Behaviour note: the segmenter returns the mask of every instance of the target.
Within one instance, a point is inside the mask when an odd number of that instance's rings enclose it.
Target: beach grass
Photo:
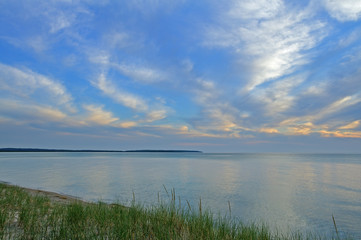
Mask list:
[[[0,239],[250,239],[255,240],[292,239],[296,240],[305,239],[327,239],[313,234],[303,234],[297,233],[286,235],[272,232],[267,226],[258,224],[250,224],[246,225],[228,216],[216,217],[209,211],[204,211],[200,200],[197,210],[191,209],[190,205],[183,207],[177,204],[174,189],[168,202],[161,201],[157,205],[145,207],[134,200],[129,208],[119,204],[107,204],[102,202],[94,203],[87,203],[80,201],[62,202],[52,201],[49,197],[30,194],[22,188],[5,184],[0,184]],[[332,239],[339,239],[337,235]]]

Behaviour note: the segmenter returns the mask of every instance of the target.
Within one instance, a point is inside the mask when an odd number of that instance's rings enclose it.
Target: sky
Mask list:
[[[147,149],[185,149],[209,152],[284,152],[361,153],[361,0],[230,0],[226,1],[208,0],[123,0],[117,1],[73,0],[0,0],[0,147],[13,147],[122,150]]]

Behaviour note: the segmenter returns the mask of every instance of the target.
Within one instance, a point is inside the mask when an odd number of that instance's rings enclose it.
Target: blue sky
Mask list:
[[[194,149],[212,152],[361,152],[361,0],[324,0],[298,1],[264,0],[195,1],[181,0],[73,1],[69,0],[31,1],[14,1],[2,0],[0,4],[0,147],[23,147],[89,149]]]

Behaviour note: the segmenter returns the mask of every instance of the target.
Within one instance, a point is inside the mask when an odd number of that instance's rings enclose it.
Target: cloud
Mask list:
[[[360,120],[355,121],[341,127],[337,127],[338,124],[332,123],[332,116],[336,116],[340,112],[345,110],[350,107],[355,105],[361,102],[361,98],[358,93],[354,95],[343,97],[331,103],[323,108],[317,110],[316,114],[309,114],[304,116],[288,118],[280,122],[277,127],[269,128],[266,127],[259,130],[258,132],[273,133],[273,129],[276,130],[274,133],[278,133],[286,135],[309,135],[315,133],[321,134],[321,136],[326,137],[351,138],[359,138],[361,132],[354,131],[352,130],[358,128],[360,124]],[[325,122],[322,124],[315,124],[318,122]]]
[[[274,128],[262,128],[258,131],[262,133],[267,133],[271,134],[275,133],[279,133],[278,129]]]
[[[107,79],[105,73],[101,73],[97,80],[93,82],[93,85],[100,89],[103,93],[111,98],[117,102],[127,107],[137,111],[147,111],[148,107],[146,103],[141,97],[128,93],[117,88],[111,81]]]
[[[344,97],[334,102],[328,106],[323,109],[313,116],[313,119],[321,119],[329,115],[340,111],[353,105],[357,104],[361,102],[361,95],[359,94],[355,94],[353,95]]]
[[[339,127],[338,129],[344,130],[345,129],[354,129],[358,127],[359,125],[360,127],[361,121],[361,120],[357,120],[355,121],[350,123],[346,125]]]
[[[350,132],[332,131],[327,131],[323,130],[325,131],[319,131],[323,137],[329,137],[346,138],[361,138],[361,132]]]
[[[335,114],[361,102],[361,98],[360,94],[354,94],[354,95],[343,97],[322,108],[316,110],[318,111],[313,114],[309,114],[304,116],[298,117],[294,117],[283,120],[280,124],[280,126],[284,126],[308,122],[313,122],[322,120],[329,116],[333,114]]]
[[[114,117],[112,113],[108,111],[104,111],[101,106],[89,105],[84,105],[83,108],[87,110],[89,113],[88,117],[86,119],[87,123],[89,121],[97,124],[104,125],[108,125],[114,122],[119,120],[118,118]]]
[[[116,102],[137,112],[143,114],[143,119],[141,116],[137,116],[138,120],[136,122],[132,121],[125,123],[128,127],[137,125],[143,123],[149,123],[161,120],[167,117],[168,113],[169,113],[170,109],[162,104],[162,101],[152,102],[151,107],[147,101],[140,97],[124,91],[118,88],[113,82],[106,78],[105,73],[101,73],[97,80],[93,82],[93,85],[102,91],[106,95],[112,99]]]
[[[122,128],[129,128],[134,127],[138,125],[138,123],[133,121],[129,121],[127,122],[123,122],[118,124],[118,126],[120,126]]]
[[[294,88],[299,86],[300,84],[304,82],[305,78],[301,76],[296,76],[277,81],[272,84],[266,88],[260,89],[255,91],[251,97],[255,100],[262,103],[266,111],[266,115],[273,115],[273,116],[286,111],[292,107],[297,96],[292,95],[291,92]]]
[[[136,127],[139,123],[135,121],[121,121],[118,117],[112,116],[114,115],[112,112],[104,110],[103,106],[91,105],[83,105],[83,108],[88,112],[83,121],[87,124],[91,123],[90,124],[94,123],[100,125],[110,126],[118,128],[129,128]]]
[[[145,122],[152,122],[157,121],[163,119],[167,117],[167,111],[164,109],[160,109],[158,110],[154,110],[150,112],[146,115],[146,119]]]
[[[346,36],[341,38],[339,41],[339,45],[342,47],[346,47],[358,41],[361,37],[361,29],[356,29]]]
[[[115,31],[104,35],[104,40],[107,44],[108,47],[112,49],[121,49],[125,47],[128,47],[134,43],[128,33]]]
[[[44,37],[40,36],[34,36],[29,38],[25,41],[34,51],[38,53],[42,53],[48,49],[50,48],[49,43]]]
[[[348,21],[354,21],[358,20],[361,16],[361,1],[359,0],[339,0],[341,1],[333,0],[323,0],[323,3],[325,7],[331,16],[339,21],[343,22]]]
[[[322,95],[326,93],[326,90],[328,86],[328,83],[326,82],[319,82],[309,86],[301,93],[304,95],[313,95],[317,96]]]
[[[35,101],[41,101],[42,96],[44,96],[55,104],[59,106],[63,106],[67,108],[67,110],[74,112],[75,108],[72,106],[72,102],[73,98],[67,91],[64,85],[57,81],[43,75],[34,72],[30,70],[25,68],[21,69],[6,65],[0,63],[0,90],[14,97],[25,99],[31,99]]]
[[[4,11],[0,11],[1,15],[6,16],[6,23],[12,26],[13,30],[6,32],[6,38],[9,43],[21,49],[28,51],[31,47],[31,55],[35,53],[43,57],[51,58],[53,50],[60,45],[68,47],[69,46],[77,47],[81,45],[84,35],[80,32],[87,28],[87,32],[91,28],[89,24],[91,22],[93,14],[87,10],[91,4],[87,1],[73,1],[69,2],[63,1],[41,1],[36,0],[32,1],[21,1],[17,3],[7,3]],[[11,12],[12,14],[7,14]]]
[[[217,137],[224,137],[224,136],[240,138],[241,137],[240,132],[245,131],[249,131],[251,130],[241,125],[242,121],[241,120],[244,115],[241,111],[236,108],[229,102],[228,102],[218,86],[212,81],[201,78],[196,78],[192,90],[195,96],[195,101],[199,104],[202,109],[202,113],[203,115],[201,119],[195,119],[191,121],[194,129],[199,132],[198,135]],[[190,131],[191,135],[195,132]]]
[[[41,116],[45,116],[48,119],[59,121],[60,121],[66,118],[67,116],[66,114],[57,109],[55,109],[48,107],[42,107],[36,106],[35,108],[37,111]]]
[[[42,123],[57,122],[59,123],[64,121],[68,116],[68,115],[60,110],[50,106],[42,105],[36,105],[22,101],[11,100],[7,99],[0,99],[0,113],[7,118],[18,123],[26,124],[35,122]]]
[[[90,55],[89,59],[92,63],[99,64],[101,68],[108,69],[115,69],[120,72],[124,76],[128,76],[131,80],[142,83],[149,84],[160,82],[166,80],[167,76],[166,72],[147,66],[143,66],[147,64],[140,64],[118,63],[112,61],[112,55],[106,51],[101,51],[95,54]]]
[[[211,46],[225,47],[231,49],[235,55],[242,59],[246,58],[251,64],[251,78],[245,86],[245,91],[250,91],[264,83],[294,72],[299,67],[309,62],[311,57],[306,54],[306,51],[315,47],[326,35],[325,23],[313,18],[309,9],[290,9],[285,7],[281,1],[268,1],[260,0],[258,1],[246,1],[243,8],[244,2],[237,1],[233,1],[233,5],[229,11],[222,17],[219,26],[213,26],[208,28],[206,45]]]
[[[145,83],[152,83],[162,81],[166,79],[166,76],[164,72],[150,68],[140,66],[121,64],[110,64],[113,66],[123,74],[127,76],[136,81],[142,82]]]
[[[295,124],[292,126],[292,125],[287,127],[287,132],[284,132],[288,135],[308,135],[312,133],[317,127],[311,122],[307,122],[303,123]]]
[[[282,0],[260,0],[256,1],[252,0],[246,0],[244,1],[233,1],[233,5],[229,11],[229,13],[228,11],[229,16],[236,18],[251,19],[268,19],[276,16],[279,12],[281,10],[285,7]]]
[[[70,15],[66,14],[62,11],[57,11],[57,15],[55,16],[49,16],[49,19],[51,19],[50,23],[50,33],[54,34],[55,33],[70,26],[71,26],[72,20],[73,22],[74,15]]]

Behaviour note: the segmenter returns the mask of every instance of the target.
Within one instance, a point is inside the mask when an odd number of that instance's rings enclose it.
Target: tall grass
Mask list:
[[[246,225],[233,219],[229,216],[215,218],[211,212],[203,209],[201,198],[197,209],[193,210],[190,205],[182,207],[179,200],[177,205],[175,192],[173,188],[169,201],[160,201],[157,205],[146,207],[136,203],[134,199],[130,207],[125,207],[119,204],[106,204],[101,202],[92,204],[86,204],[79,202],[64,204],[52,202],[47,197],[32,196],[17,187],[0,184],[0,239],[251,239],[255,240],[286,239],[322,239],[310,234],[306,236],[298,233],[289,235],[273,234],[267,226],[254,224]],[[229,211],[231,216],[231,207],[229,202]]]

